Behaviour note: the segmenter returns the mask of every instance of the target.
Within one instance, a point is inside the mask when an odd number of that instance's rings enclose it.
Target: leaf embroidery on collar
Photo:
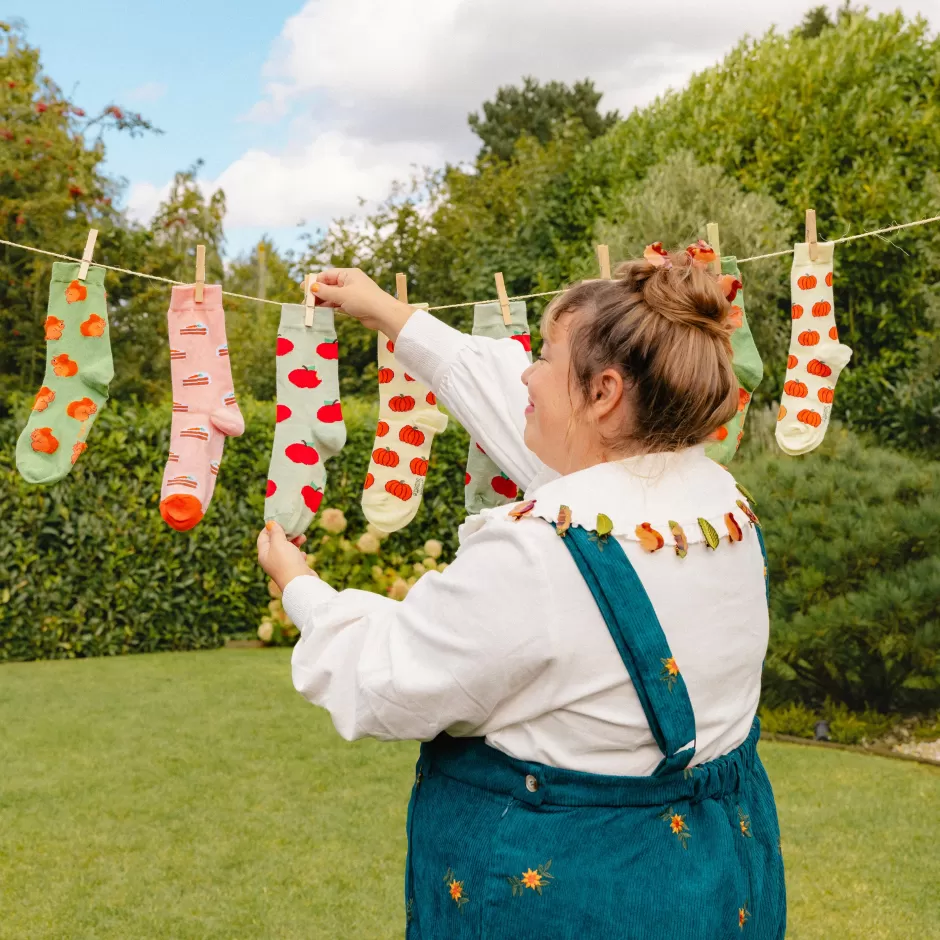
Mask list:
[[[752,506],[756,506],[757,502],[754,498],[744,486],[737,482],[735,482],[735,485],[738,490],[747,500]]]
[[[642,548],[646,551],[651,553],[660,549],[664,546],[665,542],[664,538],[657,530],[653,529],[650,523],[644,522],[636,527],[635,533]]]
[[[563,505],[559,507],[556,531],[557,535],[564,537],[572,523],[572,513],[570,507]]]
[[[707,544],[714,551],[720,543],[720,538],[716,530],[706,519],[699,517],[698,523]]]
[[[760,521],[749,505],[742,500],[736,500],[736,504],[747,517],[752,525],[760,525]]]
[[[669,521],[669,526],[675,541],[675,547],[676,555],[680,558],[685,558],[688,551],[688,540],[681,525],[675,521]]]
[[[731,543],[743,541],[743,532],[732,512],[727,512],[724,517],[725,522],[729,535]]]
[[[516,521],[518,521],[531,512],[535,508],[536,502],[535,500],[530,500],[516,507],[509,511],[509,516]]]

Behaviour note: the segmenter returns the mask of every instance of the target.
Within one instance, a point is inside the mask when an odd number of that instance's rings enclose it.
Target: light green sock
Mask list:
[[[277,341],[276,358],[277,408],[275,433],[266,491],[265,520],[279,522],[289,538],[305,533],[322,501],[326,480],[325,461],[339,453],[346,441],[346,430],[339,401],[338,352],[333,310],[317,306],[311,327],[305,327],[305,307],[301,305],[282,305]]]
[[[471,439],[469,448],[465,481],[465,506],[468,513],[475,513],[514,501],[517,496],[517,487],[484,452],[478,443]],[[497,339],[515,336],[528,354],[531,362],[530,339],[525,303],[520,301],[510,302],[511,325],[505,324],[500,305],[496,303],[475,304],[472,334]]]
[[[102,268],[91,268],[84,282],[78,280],[79,264],[55,262],[53,271],[45,330],[47,363],[42,386],[37,394],[29,420],[17,442],[16,459],[19,473],[31,483],[53,483],[65,477],[87,446],[85,442],[97,415],[108,399],[108,386],[114,376]]]
[[[732,303],[732,316],[736,325],[731,337],[734,370],[740,386],[739,410],[730,421],[716,431],[713,438],[706,446],[706,455],[725,467],[734,458],[743,436],[743,426],[753,393],[763,377],[763,364],[752,335],[745,312],[744,290],[739,289]],[[742,281],[735,256],[722,257],[722,273],[732,275]]]

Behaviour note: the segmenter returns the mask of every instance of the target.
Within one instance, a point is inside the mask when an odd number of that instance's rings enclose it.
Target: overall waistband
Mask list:
[[[706,799],[723,797],[736,793],[750,774],[757,760],[756,746],[760,735],[760,722],[756,717],[747,739],[730,753],[705,763],[667,776],[651,777],[601,775],[557,768],[536,762],[515,759],[489,746],[483,738],[456,738],[443,734],[421,746],[420,769],[425,776],[440,774],[486,791],[508,795],[533,805],[549,804],[563,806],[656,806],[673,802],[699,802]]]

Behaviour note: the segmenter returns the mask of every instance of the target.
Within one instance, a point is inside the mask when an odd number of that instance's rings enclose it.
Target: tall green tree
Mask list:
[[[606,132],[620,117],[615,110],[602,115],[598,109],[602,93],[596,89],[592,80],[584,79],[569,86],[562,82],[551,81],[541,85],[534,77],[526,76],[521,87],[510,85],[500,87],[492,101],[483,102],[481,115],[475,112],[468,116],[468,123],[483,144],[478,156],[481,161],[489,156],[505,161],[511,159],[517,142],[524,136],[530,136],[542,144],[547,144],[565,123],[574,120],[580,122],[589,138],[597,137]]]

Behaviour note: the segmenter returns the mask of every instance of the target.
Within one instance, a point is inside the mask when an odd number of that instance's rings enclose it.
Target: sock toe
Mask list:
[[[161,515],[165,522],[177,531],[188,531],[197,525],[203,517],[202,505],[196,497],[186,494],[173,494],[162,500],[159,507]]]

